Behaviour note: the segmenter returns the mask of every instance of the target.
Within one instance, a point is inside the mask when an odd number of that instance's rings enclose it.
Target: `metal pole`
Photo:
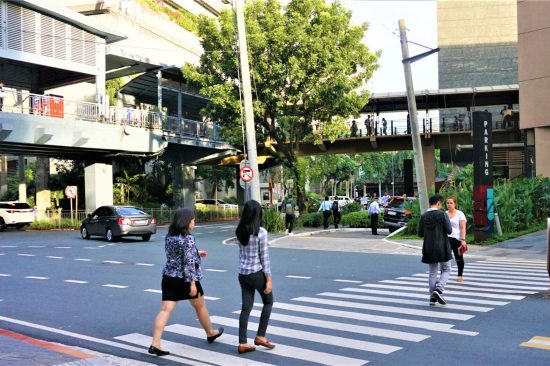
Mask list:
[[[250,182],[251,199],[261,203],[259,176],[259,172],[257,158],[257,153],[255,129],[251,88],[250,73],[248,56],[243,7],[244,0],[234,0],[237,22],[241,72],[245,119],[246,140],[247,152],[247,158],[250,162],[251,167],[253,171],[253,178]]]
[[[547,226],[547,271],[550,277],[550,209],[548,213]]]
[[[408,106],[409,110],[411,133],[414,157],[418,191],[418,195],[421,213],[424,213],[428,208],[427,186],[426,185],[425,171],[420,137],[418,129],[417,111],[412,76],[411,66],[410,65],[408,45],[406,31],[405,23],[404,19],[400,19],[399,22],[400,38],[401,42],[404,71],[407,91]]]

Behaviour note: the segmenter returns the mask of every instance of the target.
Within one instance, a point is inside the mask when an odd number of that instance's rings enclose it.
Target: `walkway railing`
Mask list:
[[[70,100],[58,95],[45,95],[4,89],[3,107],[1,112],[7,112],[74,120],[132,126],[149,129],[161,129],[169,133],[198,138],[203,138],[220,141],[220,125],[210,122],[198,121],[171,116],[162,115],[156,112],[145,109],[112,106],[108,108],[106,115],[102,111],[100,103]]]

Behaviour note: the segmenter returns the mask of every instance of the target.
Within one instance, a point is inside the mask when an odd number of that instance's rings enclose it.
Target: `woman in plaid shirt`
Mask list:
[[[242,298],[242,306],[239,321],[239,340],[238,353],[253,352],[255,347],[247,344],[247,331],[249,316],[253,306],[255,290],[259,293],[262,298],[263,305],[258,330],[253,344],[263,346],[271,350],[276,346],[269,342],[265,336],[273,304],[272,281],[268,247],[267,231],[261,226],[262,218],[262,207],[257,201],[251,200],[246,203],[236,231],[239,249],[239,273],[238,277],[241,288]]]

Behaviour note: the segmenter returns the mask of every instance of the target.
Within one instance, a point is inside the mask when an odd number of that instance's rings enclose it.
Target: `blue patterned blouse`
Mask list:
[[[173,236],[166,235],[165,240],[165,249],[167,261],[163,271],[163,275],[173,277],[184,278],[186,282],[197,281],[202,279],[201,259],[197,248],[195,244],[195,238],[191,235],[181,236],[183,235]]]

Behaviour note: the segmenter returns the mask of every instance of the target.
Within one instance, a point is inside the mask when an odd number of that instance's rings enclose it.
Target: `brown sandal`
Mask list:
[[[239,344],[238,349],[238,353],[241,354],[255,351],[255,347],[247,344]]]
[[[269,349],[271,349],[275,348],[275,345],[271,343],[266,339],[268,338],[262,338],[257,336],[256,338],[255,336],[254,344],[260,346],[260,345],[265,347]]]

